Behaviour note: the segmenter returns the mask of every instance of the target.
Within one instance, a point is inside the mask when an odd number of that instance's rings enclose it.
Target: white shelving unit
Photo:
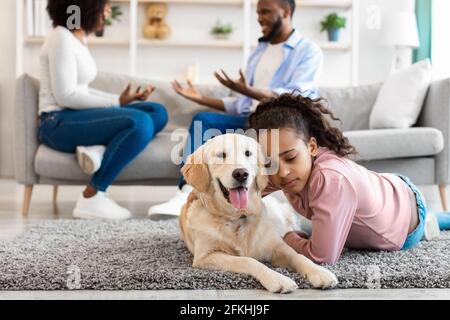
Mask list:
[[[121,63],[128,65],[121,71],[134,75],[159,79],[170,79],[181,76],[181,69],[169,69],[165,75],[161,64],[167,64],[169,68],[171,64],[158,59],[169,59],[168,55],[173,55],[173,61],[183,63],[184,59],[203,63],[211,68],[220,68],[222,61],[229,61],[230,66],[237,70],[240,66],[244,66],[251,51],[255,44],[259,30],[257,30],[255,7],[258,0],[112,0],[123,7],[126,15],[123,20],[121,32],[114,32],[113,36],[106,34],[104,38],[89,37],[88,41],[96,59],[102,61],[111,61],[111,50],[115,50],[113,54],[117,56]],[[341,42],[336,43],[324,41],[316,34],[312,36],[300,30],[304,35],[319,44],[326,54],[329,53],[349,56],[348,70],[349,74],[349,84],[354,85],[358,83],[357,73],[358,59],[358,0],[297,0],[298,11],[309,18],[310,12],[314,12],[317,17],[313,28],[318,29],[320,19],[331,10],[342,12],[348,17],[349,25],[346,30],[346,39]],[[172,37],[166,40],[151,40],[141,37],[141,31],[144,20],[144,9],[147,4],[155,2],[166,3],[169,7],[169,14],[173,11],[173,16],[168,16],[168,22],[172,29]],[[24,9],[25,0],[17,0],[16,4],[17,24],[17,41],[16,45],[17,57],[17,75],[28,72],[30,60],[38,52],[37,48],[45,41],[43,37],[27,37],[24,32],[26,25]],[[231,40],[217,40],[208,35],[211,24],[199,28],[199,23],[209,21],[215,16],[224,20],[235,20],[238,25]],[[194,19],[190,21],[188,16],[175,17],[185,12],[189,12],[191,7],[208,16],[203,19]],[[191,24],[197,27],[192,35],[187,34]],[[180,33],[180,19],[184,19],[183,26],[185,33]],[[210,56],[217,55],[217,62]],[[187,52],[185,56],[179,56],[183,52]],[[190,13],[197,13],[192,8]]]

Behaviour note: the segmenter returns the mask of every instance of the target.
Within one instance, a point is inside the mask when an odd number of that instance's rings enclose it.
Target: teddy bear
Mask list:
[[[144,25],[143,34],[145,38],[153,39],[157,38],[158,39],[164,39],[170,36],[171,30],[169,26],[164,21],[166,17],[168,9],[167,5],[160,3],[154,3],[147,6],[146,14],[148,21],[146,25]]]

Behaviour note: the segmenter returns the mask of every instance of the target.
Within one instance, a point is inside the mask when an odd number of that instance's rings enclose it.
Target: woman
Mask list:
[[[80,218],[125,219],[130,217],[130,212],[107,197],[105,191],[129,162],[134,159],[165,126],[167,122],[167,112],[161,104],[145,102],[155,88],[150,86],[143,91],[139,89],[132,91],[130,83],[122,94],[118,96],[89,88],[89,84],[97,76],[97,68],[86,44],[87,35],[103,28],[105,19],[112,12],[108,0],[91,1],[87,0],[49,0],[47,9],[54,26],[41,51],[41,81],[39,111],[40,118],[39,137],[42,142],[49,147],[62,152],[73,153],[77,151],[80,163],[85,171],[90,171],[93,175],[78,201],[74,210],[74,216]],[[80,15],[79,19],[74,18],[69,7],[76,5],[79,9],[75,13]],[[78,20],[80,25],[70,29],[70,23]]]

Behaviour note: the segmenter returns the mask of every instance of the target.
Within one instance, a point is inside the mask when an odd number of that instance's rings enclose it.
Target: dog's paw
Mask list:
[[[331,288],[335,287],[338,283],[338,279],[337,278],[332,272],[325,268],[320,266],[316,266],[312,271],[306,274],[307,279],[311,284],[314,288],[319,288],[324,289]]]
[[[288,293],[298,289],[298,287],[296,283],[291,279],[281,274],[274,271],[274,272],[261,281],[261,284],[269,291],[273,293]]]

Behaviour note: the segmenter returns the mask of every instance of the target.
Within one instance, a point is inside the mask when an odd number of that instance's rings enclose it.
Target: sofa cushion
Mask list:
[[[430,61],[427,59],[416,63],[406,69],[397,71],[391,74],[382,85],[375,104],[370,115],[370,129],[396,128],[407,128],[412,126],[416,123],[423,105],[428,89],[432,80],[432,69]]]
[[[432,128],[412,128],[408,129],[391,129],[351,131],[343,133],[349,138],[351,144],[355,146],[358,152],[356,161],[368,161],[372,160],[432,156],[443,150],[443,136],[439,130]],[[119,176],[117,181],[122,182],[155,179],[178,179],[180,174],[179,156],[185,140],[185,135],[181,135],[177,141],[172,141],[170,133],[160,133],[148,146]],[[37,152],[35,163],[36,172],[41,176],[47,178],[77,181],[86,181],[89,177],[83,173],[76,160],[74,154],[62,153],[41,145]]]
[[[144,151],[127,166],[118,177],[116,181],[135,181],[153,179],[175,179],[179,178],[180,170],[179,166],[171,161],[172,150],[176,153],[184,146],[185,136],[178,141],[171,141],[171,134],[167,133],[160,133],[147,147]],[[35,169],[38,175],[48,178],[79,181],[86,181],[89,177],[81,171],[74,154],[64,153],[53,150],[44,145],[40,145],[37,152],[35,162]],[[179,160],[182,158],[178,157],[174,160]]]
[[[352,145],[357,149],[358,153],[355,160],[364,161],[415,157],[432,156],[438,154],[444,149],[444,140],[441,131],[434,128],[414,127],[415,128],[401,129],[361,130],[344,132],[344,134],[349,140]]]
[[[332,120],[333,125],[344,131],[355,130],[362,130],[369,129],[369,119],[379,91],[381,84],[374,84],[365,86],[338,88],[320,88],[320,95],[327,100],[328,107],[341,122],[334,121]]]

